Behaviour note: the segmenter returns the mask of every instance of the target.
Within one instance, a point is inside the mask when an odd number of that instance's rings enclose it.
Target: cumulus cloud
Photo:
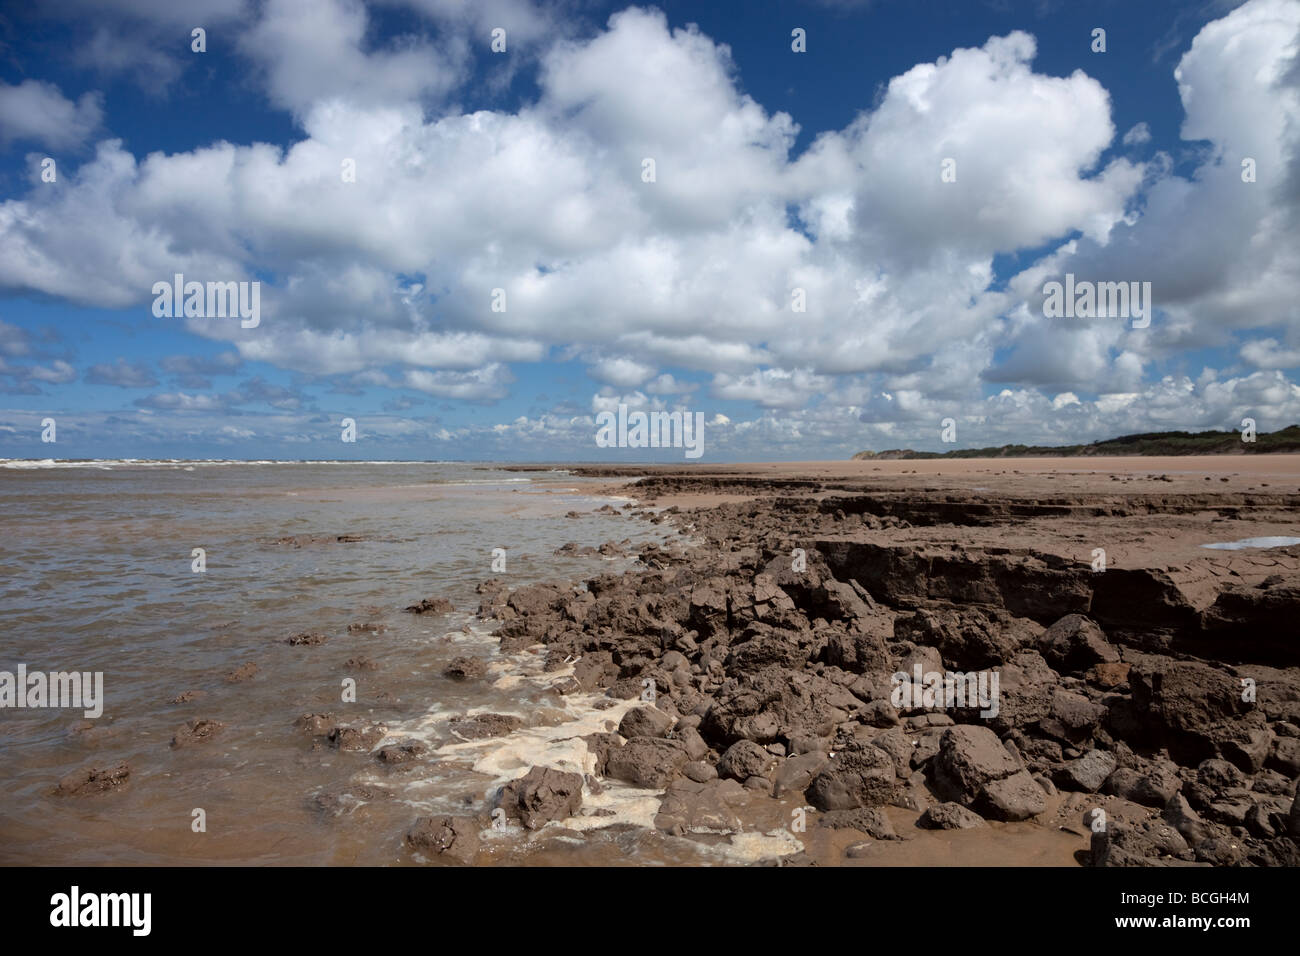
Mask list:
[[[1140,163],[1107,152],[1118,143],[1107,89],[1081,71],[1062,77],[1035,70],[1036,40],[1019,30],[917,65],[893,78],[846,128],[824,132],[796,157],[797,118],[768,110],[744,92],[729,49],[693,28],[672,29],[659,11],[626,9],[590,36],[552,38],[556,7],[432,0],[397,0],[445,32],[372,44],[367,11],[357,0],[269,0],[242,41],[271,102],[293,113],[303,135],[286,148],[219,142],[184,152],[136,157],[110,139],[58,189],[0,202],[0,286],[90,304],[146,310],[151,283],[175,274],[224,281],[267,275],[259,328],[207,319],[173,320],[199,336],[232,344],[238,359],[337,379],[336,387],[409,389],[442,399],[489,403],[510,394],[509,363],[541,361],[561,349],[606,388],[592,400],[593,413],[627,398],[649,404],[690,390],[664,368],[702,374],[707,401],[749,403],[767,411],[752,421],[724,415],[735,442],[849,444],[864,427],[893,438],[947,414],[994,432],[996,420],[1056,432],[1154,425],[1167,412],[1234,415],[1246,397],[1280,411],[1292,401],[1283,378],[1255,379],[1294,365],[1300,256],[1295,243],[1300,116],[1294,77],[1300,5],[1291,0],[1252,0],[1203,28],[1172,75],[1186,112],[1183,139],[1211,144],[1203,164],[1177,176],[1167,156]],[[538,97],[512,111],[448,108],[465,75],[468,39],[497,22],[537,47]],[[1147,331],[1103,321],[1052,324],[1041,316],[1042,282],[1069,270],[1084,278],[1151,280],[1159,313]],[[1239,356],[1259,373],[1204,382],[1150,383],[1172,355],[1257,330]],[[995,280],[994,257],[1050,247],[1004,286]],[[180,389],[193,390],[217,372],[163,363]],[[1138,124],[1117,145],[1149,142],[1150,129]],[[1252,158],[1257,181],[1242,182],[1240,160]],[[356,182],[339,177],[343,158],[356,161]]]
[[[125,388],[144,388],[158,385],[158,379],[145,363],[131,363],[120,357],[112,363],[97,363],[86,370],[85,381],[89,384],[111,386]]]
[[[1272,337],[1248,342],[1243,345],[1240,351],[1241,359],[1261,369],[1280,369],[1300,367],[1300,347],[1285,347]]]
[[[813,396],[825,390],[829,385],[829,381],[806,370],[763,369],[743,376],[718,375],[714,380],[712,390],[714,395],[721,398],[754,402],[765,408],[797,408],[806,405]]]
[[[235,352],[222,352],[211,357],[180,355],[167,356],[160,360],[159,367],[165,372],[175,377],[177,383],[181,388],[196,389],[212,388],[211,376],[236,374],[244,363]]]
[[[48,367],[36,365],[29,367],[27,374],[33,380],[51,384],[66,384],[76,380],[77,375],[76,371],[71,364],[63,360],[54,360]]]
[[[641,385],[654,375],[655,368],[625,357],[599,359],[590,365],[588,371],[593,378],[604,383],[621,387],[635,387]]]
[[[65,97],[55,84],[38,80],[28,79],[14,86],[0,82],[0,147],[6,147],[16,141],[27,141],[52,149],[63,149],[81,146],[100,127],[103,118],[102,95],[91,92],[85,93],[75,102]]]
[[[488,403],[504,397],[508,392],[508,385],[515,380],[507,368],[499,363],[492,363],[480,369],[475,369],[468,372],[445,371],[432,371],[421,369],[407,370],[402,380],[405,386],[431,395],[477,403]]]
[[[372,106],[445,94],[462,79],[465,51],[445,43],[437,48],[428,38],[412,35],[397,38],[387,49],[367,50],[365,44],[369,16],[361,0],[267,0],[261,19],[241,36],[240,48],[264,70],[267,93],[274,104],[300,115],[322,101],[344,100],[355,105]]]
[[[647,382],[644,387],[647,393],[659,395],[686,394],[695,391],[700,387],[695,383],[679,380],[669,373],[664,373]]]

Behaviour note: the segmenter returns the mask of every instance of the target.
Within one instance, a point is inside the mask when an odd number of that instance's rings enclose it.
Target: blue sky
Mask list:
[[[1134,431],[1236,427],[1247,416],[1267,431],[1299,421],[1300,159],[1300,0],[1202,3],[759,2],[736,5],[430,0],[76,0],[0,14],[0,456],[628,460],[652,457],[642,450],[596,448],[595,415],[617,407],[705,413],[705,461],[840,458],[864,448],[943,449],[942,421],[954,421],[957,447],[1086,441]],[[1151,282],[1150,327],[1113,317],[1058,319],[1043,314],[1043,284],[1068,272],[1098,282]],[[198,282],[260,282],[261,316],[255,329],[228,317],[155,317],[153,285],[178,273]],[[340,442],[342,418],[357,421],[357,443]],[[44,418],[57,421],[57,443],[40,441]],[[791,50],[793,29],[806,31],[806,53]],[[190,49],[196,26],[206,29],[206,51]],[[493,29],[505,29],[506,52],[491,50]]]

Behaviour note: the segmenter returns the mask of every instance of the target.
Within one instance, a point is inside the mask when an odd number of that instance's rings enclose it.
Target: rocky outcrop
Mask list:
[[[504,651],[541,642],[559,694],[604,692],[610,699],[635,700],[616,730],[585,737],[598,776],[664,793],[660,821],[665,832],[685,832],[701,819],[729,828],[740,796],[805,800],[831,827],[850,827],[885,840],[886,805],[913,811],[920,827],[963,830],[993,820],[1014,824],[1042,815],[1052,801],[1117,799],[1146,823],[1116,822],[1094,840],[1094,861],[1109,865],[1275,863],[1300,858],[1294,839],[1294,790],[1300,767],[1300,645],[1283,626],[1300,610],[1300,572],[1221,577],[1189,564],[1120,562],[1101,570],[1065,552],[1080,535],[1054,531],[1149,519],[1207,520],[1203,515],[1291,514],[1300,496],[1220,494],[1010,496],[925,490],[879,491],[862,483],[706,475],[654,475],[637,488],[642,496],[692,489],[754,496],[714,507],[641,514],[690,529],[695,548],[645,546],[636,570],[593,577],[581,588],[557,582],[510,589],[496,579],[482,584],[480,614],[496,621]],[[997,676],[996,707],[977,706],[956,692],[977,671]],[[936,675],[939,698],[923,698],[925,675]]]

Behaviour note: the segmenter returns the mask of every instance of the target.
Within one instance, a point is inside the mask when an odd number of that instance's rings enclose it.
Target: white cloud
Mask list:
[[[111,139],[59,186],[0,203],[0,286],[90,304],[147,310],[151,283],[180,271],[197,279],[244,279],[265,271],[261,327],[190,319],[189,331],[232,344],[243,360],[476,402],[509,394],[508,362],[538,361],[560,348],[610,388],[593,399],[593,411],[625,397],[681,396],[693,387],[658,371],[666,366],[711,376],[710,400],[752,402],[770,412],[731,431],[776,442],[851,441],[860,428],[930,428],[937,414],[990,423],[998,415],[1051,435],[1059,422],[1077,430],[1178,414],[1177,388],[1143,381],[1183,348],[1228,343],[1236,330],[1268,329],[1272,335],[1239,347],[1242,360],[1263,371],[1294,366],[1300,269],[1296,193],[1286,171],[1300,144],[1293,40],[1300,18],[1295,0],[1253,0],[1206,26],[1178,65],[1177,82],[1186,112],[1183,136],[1211,140],[1211,159],[1188,177],[1172,175],[1168,160],[1099,162],[1116,137],[1107,90],[1080,71],[1064,78],[1034,71],[1035,40],[1021,31],[915,66],[889,81],[872,107],[792,160],[795,119],[765,109],[742,91],[729,50],[694,29],[670,30],[663,14],[631,8],[589,38],[552,40],[557,7],[403,0],[445,32],[437,43],[421,34],[376,48],[368,43],[366,10],[354,0],[270,0],[242,41],[273,102],[295,113],[303,138],[287,148],[225,143],[138,159]],[[446,106],[488,24],[497,19],[538,51],[540,97],[515,111],[462,112]],[[1107,322],[1048,324],[1038,308],[1044,278],[1068,270],[1104,278],[1151,280],[1159,311],[1148,331]],[[1262,382],[1250,376],[1196,384],[1202,405],[1182,404],[1186,419],[1218,415]],[[1056,242],[1060,247],[998,288],[993,257]],[[1269,378],[1268,407],[1286,409],[1290,393]],[[1258,183],[1240,181],[1240,157],[1257,159]],[[342,159],[356,160],[357,182],[341,181]],[[655,159],[656,182],[641,181],[643,158]],[[941,181],[943,159],[956,160],[956,182]],[[1139,144],[1150,130],[1138,123],[1122,142]],[[492,311],[493,289],[506,290],[507,310]],[[792,311],[792,290],[803,290],[807,311]],[[989,383],[1006,390],[985,400]]]
[[[699,387],[696,383],[679,380],[669,373],[664,373],[656,377],[645,385],[645,389],[649,394],[663,395],[680,394],[684,395],[693,392]]]
[[[641,385],[653,376],[656,370],[655,368],[625,357],[603,358],[591,364],[588,370],[589,374],[598,381],[611,385],[627,388]]]
[[[1144,144],[1150,141],[1152,137],[1148,124],[1145,122],[1139,122],[1127,131],[1122,139],[1122,143],[1127,146],[1139,145]]]
[[[731,376],[723,373],[715,377],[712,386],[712,394],[719,398],[733,400],[752,401],[766,408],[796,408],[804,406],[816,395],[826,390],[830,383],[827,378],[816,375],[805,369],[786,370],[780,369],[763,369],[744,376]]]
[[[88,369],[85,380],[88,384],[112,386],[126,388],[142,388],[151,387],[158,384],[157,379],[145,363],[131,363],[120,357],[111,363],[100,363],[93,365]]]
[[[50,384],[65,384],[76,380],[77,374],[72,365],[63,360],[54,360],[49,367],[37,366],[30,366],[28,374],[32,379]]]
[[[386,50],[364,50],[369,17],[361,0],[267,0],[260,20],[240,36],[240,49],[265,70],[267,91],[273,103],[301,115],[317,104],[340,98],[356,105],[381,106],[390,102],[444,95],[462,79],[465,51],[447,42],[437,48],[424,37],[410,36],[397,39]]]
[[[405,386],[440,397],[476,402],[492,401],[504,397],[508,391],[507,386],[515,379],[504,366],[494,363],[479,369],[472,370],[468,372],[440,371],[433,372],[422,369],[407,370],[402,381]]]
[[[1282,346],[1276,339],[1266,338],[1245,343],[1240,350],[1241,359],[1261,369],[1279,369],[1300,367],[1300,348]]]
[[[6,147],[14,141],[28,141],[53,149],[66,149],[82,145],[98,129],[102,121],[102,96],[97,93],[85,93],[75,103],[65,97],[55,84],[29,79],[15,85],[0,83],[0,147]]]

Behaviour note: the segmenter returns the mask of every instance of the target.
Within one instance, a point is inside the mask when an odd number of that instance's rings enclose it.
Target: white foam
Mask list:
[[[799,852],[803,849],[803,845],[789,830],[777,829],[766,833],[754,832],[744,832],[731,835],[729,844],[721,844],[713,848],[728,858],[737,862],[755,862],[760,860],[789,855]]]
[[[601,710],[593,706],[596,701],[608,701],[607,696],[593,695],[571,695],[564,710],[573,718],[557,724],[521,728],[505,736],[447,744],[436,752],[439,756],[472,758],[472,770],[493,777],[494,785],[501,785],[525,774],[532,766],[543,766],[566,772],[590,775],[595,773],[596,754],[590,752],[583,735],[609,731],[609,721],[616,727],[627,710],[638,704],[637,700],[617,701],[615,706]]]

